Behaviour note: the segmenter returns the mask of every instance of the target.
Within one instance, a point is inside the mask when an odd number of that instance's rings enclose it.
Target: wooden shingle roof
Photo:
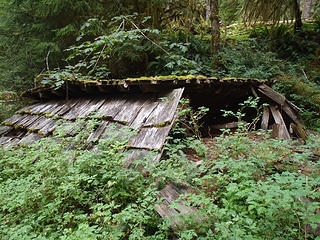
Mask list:
[[[67,134],[71,137],[75,128],[72,124],[76,124],[79,119],[84,119],[83,123],[78,123],[84,125],[79,127],[85,130],[86,121],[90,119],[95,119],[100,120],[99,125],[90,134],[88,138],[88,142],[96,142],[100,139],[110,138],[110,128],[119,131],[124,128],[134,129],[135,133],[131,138],[128,144],[128,149],[131,149],[130,161],[133,161],[137,156],[141,157],[151,151],[155,151],[159,155],[153,159],[158,159],[164,143],[174,121],[177,107],[183,92],[182,88],[159,93],[111,95],[97,98],[73,98],[69,100],[53,100],[46,102],[40,102],[24,108],[16,112],[16,114],[4,121],[2,126],[0,126],[0,145],[21,144],[30,143],[43,137],[52,135],[58,126],[72,126],[74,127],[66,128]]]

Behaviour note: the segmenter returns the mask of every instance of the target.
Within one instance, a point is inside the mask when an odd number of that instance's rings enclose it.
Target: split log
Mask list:
[[[274,118],[276,124],[273,127],[273,132],[275,133],[271,134],[275,137],[279,137],[277,138],[285,140],[291,139],[290,135],[286,127],[285,123],[279,110],[275,107],[274,106],[270,106],[271,111]]]
[[[290,102],[281,94],[275,91],[267,85],[264,84],[259,86],[259,91],[280,105],[282,109],[292,120],[297,126],[297,135],[301,137],[304,141],[307,137],[307,135],[303,121],[302,121],[296,113],[300,109],[294,105],[294,104]]]
[[[261,129],[266,130],[268,129],[270,115],[270,111],[269,107],[264,107],[263,112],[262,120],[261,125]]]

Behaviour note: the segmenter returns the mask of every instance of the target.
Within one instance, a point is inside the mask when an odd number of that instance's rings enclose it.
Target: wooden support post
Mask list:
[[[265,108],[264,106],[262,120],[261,125],[261,129],[266,130],[268,129],[270,115],[270,111],[269,107],[266,106]]]
[[[276,123],[276,126],[273,127],[274,134],[272,134],[272,135],[276,134],[276,138],[277,137],[280,139],[286,140],[291,139],[290,135],[286,127],[285,123],[281,114],[279,110],[274,106],[270,106],[271,111],[273,116]]]

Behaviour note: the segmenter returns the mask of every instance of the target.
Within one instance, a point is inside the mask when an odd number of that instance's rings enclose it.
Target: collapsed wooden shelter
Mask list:
[[[42,85],[24,93],[24,96],[34,98],[37,102],[18,111],[11,117],[3,122],[0,127],[0,144],[4,146],[15,145],[27,145],[46,136],[52,136],[60,125],[66,126],[75,124],[78,119],[84,119],[77,128],[85,130],[87,121],[91,119],[99,119],[100,123],[90,134],[87,140],[89,149],[93,149],[95,144],[101,139],[109,138],[113,132],[110,128],[119,131],[126,127],[135,129],[135,133],[130,137],[127,148],[127,157],[123,166],[129,167],[134,160],[159,161],[162,155],[164,144],[177,116],[177,110],[179,102],[182,97],[189,97],[191,106],[207,106],[210,110],[206,119],[207,125],[213,128],[231,128],[236,127],[237,123],[227,121],[219,116],[220,109],[236,109],[239,103],[251,96],[260,98],[262,103],[269,103],[264,109],[260,124],[262,129],[272,129],[272,135],[284,139],[290,139],[294,136],[305,139],[307,135],[302,121],[299,115],[300,109],[290,102],[282,95],[270,88],[271,83],[265,80],[233,78],[221,79],[199,76],[168,76],[155,78],[148,77],[144,78],[116,80],[106,80],[98,81],[69,79],[58,89],[53,85]],[[192,213],[197,210],[183,205],[180,209],[170,209],[170,204],[182,194],[188,191],[176,188],[173,184],[169,184],[158,194],[164,201],[157,206],[157,212],[163,217],[173,217],[180,213]],[[75,134],[74,126],[65,129],[67,137]],[[51,77],[47,75],[42,75],[38,78],[45,79]]]

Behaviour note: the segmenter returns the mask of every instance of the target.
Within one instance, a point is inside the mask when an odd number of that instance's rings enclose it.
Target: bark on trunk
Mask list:
[[[211,7],[211,12],[212,30],[212,54],[216,54],[218,52],[220,40],[220,30],[219,11],[219,1],[217,0],[211,0],[210,9]]]
[[[311,17],[312,1],[313,0],[304,0],[303,15],[303,19],[309,19]]]
[[[209,22],[210,18],[210,14],[211,16],[210,11],[211,13],[210,4],[210,0],[206,0],[206,21]]]
[[[302,19],[300,7],[300,3],[299,0],[293,0],[293,7],[295,14],[295,26],[294,24],[295,31],[300,31],[302,27]]]

